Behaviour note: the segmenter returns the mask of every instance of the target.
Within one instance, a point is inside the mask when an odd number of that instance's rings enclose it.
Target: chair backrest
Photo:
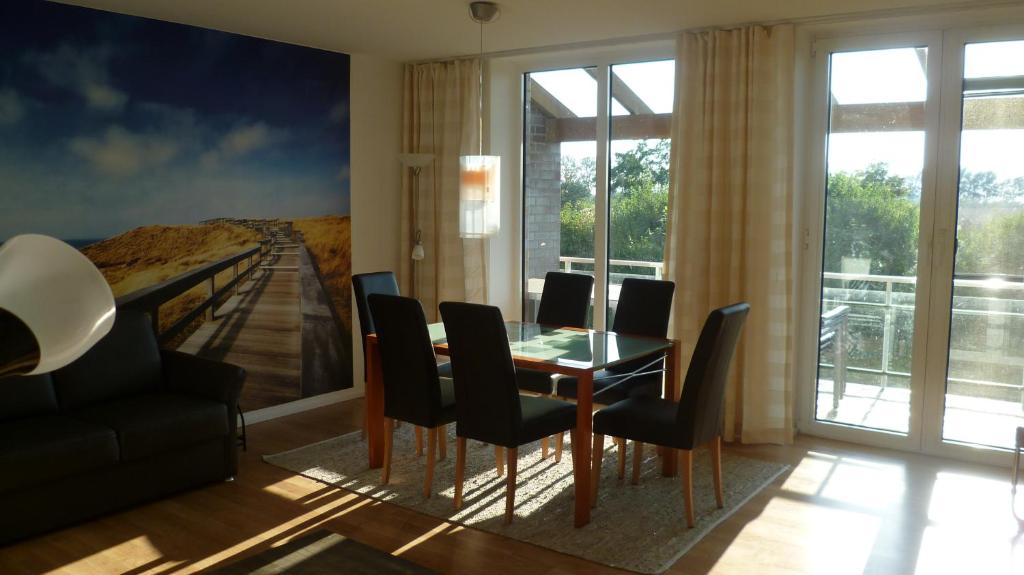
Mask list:
[[[368,296],[369,307],[373,317],[379,346],[384,389],[384,416],[426,427],[436,427],[441,411],[441,395],[436,360],[422,307],[417,300],[401,296],[373,293]]]
[[[515,441],[522,419],[515,368],[511,355],[507,334],[500,310],[492,306],[455,302],[441,302],[440,311],[445,327],[453,371],[456,405],[456,428],[459,436],[504,446],[516,446]]]
[[[585,328],[588,324],[588,315],[594,279],[590,275],[559,272],[548,272],[545,277],[545,281],[536,319],[536,323],[564,327]]]
[[[371,294],[378,293],[390,295],[400,295],[397,281],[392,271],[367,273],[352,275],[352,284],[354,292],[361,333],[361,343],[363,348],[364,370],[364,382],[366,378],[366,349],[365,344],[366,336],[375,331],[375,325],[368,304],[368,298]]]
[[[750,309],[748,303],[739,303],[713,310],[709,315],[701,331],[688,368],[677,413],[677,428],[682,444],[693,448],[710,440],[721,433],[723,414],[723,405],[726,381],[741,330]]]
[[[625,278],[622,282],[612,328],[614,332],[629,335],[663,338],[667,337],[675,284],[671,281]],[[623,373],[635,371],[650,363],[653,358],[649,356],[615,366],[610,371]],[[646,368],[650,370],[662,368],[660,364]]]

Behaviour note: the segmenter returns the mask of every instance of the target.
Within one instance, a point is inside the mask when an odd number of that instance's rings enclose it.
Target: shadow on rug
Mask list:
[[[625,482],[617,480],[617,449],[608,439],[597,504],[589,526],[573,529],[574,495],[569,441],[566,435],[565,455],[557,465],[551,455],[542,461],[539,443],[520,446],[515,518],[511,525],[503,524],[505,479],[496,474],[493,446],[468,441],[463,509],[454,511],[454,426],[450,426],[448,458],[436,462],[432,498],[423,499],[422,489],[426,466],[424,456],[415,456],[413,426],[404,424],[396,430],[390,485],[381,485],[381,470],[368,468],[366,445],[357,432],[282,453],[265,456],[264,461],[310,478],[449,521],[516,539],[599,563],[643,573],[657,574],[667,569],[706,534],[787,469],[787,465],[723,453],[724,509],[715,507],[710,457],[706,448],[694,452],[694,497],[696,524],[692,530],[685,525],[680,479],[660,476],[660,462],[650,445],[645,452],[640,485],[629,485],[629,469]],[[632,443],[626,461],[632,462]]]

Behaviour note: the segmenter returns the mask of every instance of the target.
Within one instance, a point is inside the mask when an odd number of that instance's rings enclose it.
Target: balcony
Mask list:
[[[819,420],[905,433],[909,430],[910,381],[916,277],[825,272],[822,305],[825,314],[842,306],[848,307],[839,344],[823,346],[820,356],[816,415]],[[1016,426],[1024,424],[1024,277],[986,278],[959,276],[955,279],[944,429],[944,437],[962,442],[1007,447],[1011,446]],[[611,273],[609,296],[610,320],[617,302],[619,285],[624,277],[662,279],[663,263],[611,260],[611,270],[629,269],[630,273]],[[562,271],[592,273],[594,262],[592,258],[560,257]],[[533,314],[543,288],[543,278],[528,279],[527,311]],[[836,384],[837,358],[839,362],[841,391]]]

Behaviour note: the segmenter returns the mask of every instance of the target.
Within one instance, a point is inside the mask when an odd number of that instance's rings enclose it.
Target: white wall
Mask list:
[[[351,62],[351,146],[352,234],[352,274],[398,269],[400,253],[400,168],[397,158],[401,144],[401,111],[402,63],[366,55],[353,55]],[[355,389],[362,396],[363,381],[362,348],[359,339],[358,319],[353,305],[353,362]]]

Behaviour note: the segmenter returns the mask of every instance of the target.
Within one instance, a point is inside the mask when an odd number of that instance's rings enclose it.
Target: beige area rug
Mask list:
[[[640,485],[629,485],[632,445],[627,450],[626,482],[617,480],[617,450],[608,438],[597,506],[592,512],[592,522],[582,529],[573,528],[574,492],[567,434],[563,460],[556,465],[552,452],[542,461],[539,442],[519,448],[515,519],[511,525],[503,524],[505,479],[496,475],[494,447],[470,440],[467,446],[467,464],[463,509],[453,509],[455,452],[453,424],[450,428],[448,457],[436,463],[433,495],[429,500],[422,497],[426,456],[415,456],[413,426],[403,424],[396,432],[390,485],[380,485],[381,471],[368,469],[366,445],[357,432],[263,458],[267,462],[313,479],[449,521],[516,539],[599,563],[643,573],[657,574],[667,569],[706,534],[787,469],[787,465],[723,453],[724,509],[716,509],[711,476],[710,459],[707,449],[697,450],[694,459],[694,496],[696,524],[692,530],[685,527],[680,478],[667,478],[660,475],[660,462],[650,445],[645,452]]]

